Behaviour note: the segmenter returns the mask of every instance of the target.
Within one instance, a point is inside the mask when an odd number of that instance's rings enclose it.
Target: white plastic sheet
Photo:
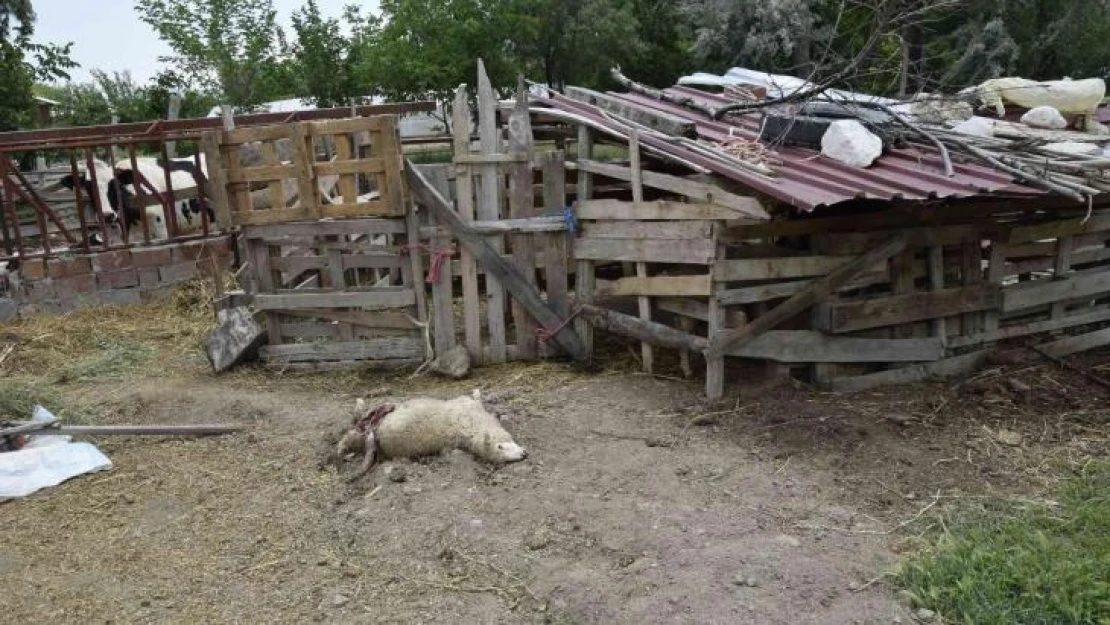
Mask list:
[[[108,469],[112,466],[111,462],[96,446],[86,442],[72,442],[68,436],[44,435],[31,437],[24,449],[0,454],[0,501],[27,496],[44,488],[52,487],[79,475]],[[54,416],[40,406],[36,406],[32,417],[33,421],[54,421]]]

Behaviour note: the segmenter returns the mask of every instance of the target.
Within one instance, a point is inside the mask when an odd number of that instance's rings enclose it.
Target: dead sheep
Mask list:
[[[416,458],[438,454],[456,449],[467,451],[481,460],[495,464],[503,464],[524,460],[528,455],[527,451],[515,442],[496,417],[485,409],[479,390],[470,395],[448,400],[421,398],[409,400],[392,407],[372,409],[364,399],[356,399],[354,426],[338,443],[336,451],[340,460],[350,453],[365,453],[363,465],[358,472],[349,479],[354,480],[368,472],[378,459]]]

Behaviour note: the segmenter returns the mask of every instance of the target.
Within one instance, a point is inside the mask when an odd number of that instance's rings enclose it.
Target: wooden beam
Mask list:
[[[572,99],[595,106],[611,113],[668,135],[696,138],[696,124],[683,118],[637,106],[613,96],[588,89],[574,86],[567,86],[564,90],[564,94]]]
[[[607,330],[615,334],[625,336],[660,347],[703,351],[708,345],[708,341],[704,338],[682,332],[660,323],[642,320],[633,316],[592,305],[582,305],[580,315],[590,320],[595,327]]]
[[[942,340],[938,338],[904,339],[881,339],[846,337],[830,337],[820,332],[808,331],[768,331],[742,346],[729,349],[727,355],[746,358],[768,360],[785,363],[860,363],[923,362],[939,360],[944,356],[945,350]]]
[[[711,343],[706,353],[707,358],[719,357],[728,350],[737,348],[761,333],[771,329],[827,298],[839,288],[878,263],[885,261],[906,249],[906,237],[900,233],[879,247],[840,267],[827,276],[816,281],[804,290],[794,295],[781,304],[742,328],[720,332],[711,337]]]
[[[958,348],[990,343],[1045,332],[1049,332],[1075,326],[1105,322],[1110,319],[1110,308],[1105,307],[1085,313],[1069,315],[1060,318],[1021,324],[999,328],[975,335],[954,337],[949,340],[949,345],[954,348]]]
[[[855,256],[800,256],[796,257],[733,259],[718,262],[715,268],[714,279],[719,282],[773,280],[810,277],[826,275],[854,260]],[[866,270],[874,269],[869,266]]]
[[[1049,304],[1059,301],[1080,298],[1110,292],[1110,272],[1103,268],[1097,268],[1088,273],[1073,273],[1070,278],[1062,280],[1038,280],[1019,284],[1005,288],[1002,293],[1002,312],[1007,313]]]
[[[985,362],[988,352],[985,350],[959,356],[952,357],[925,364],[918,364],[860,376],[838,378],[831,381],[831,390],[839,392],[854,392],[872,389],[877,387],[898,384],[907,384],[935,378],[946,378],[965,374],[975,370]]]
[[[713,203],[736,211],[733,219],[769,220],[770,216],[757,199],[730,193],[716,186],[656,172],[644,171],[642,181],[645,186],[678,194],[699,202]],[[588,160],[578,160],[577,165],[578,170],[619,180],[631,182],[632,175],[631,168]]]
[[[1093,332],[1065,338],[1038,346],[1039,351],[1051,357],[1060,358],[1110,344],[1110,327]]]
[[[688,297],[661,297],[655,302],[659,310],[683,317],[708,322],[710,318],[710,309],[706,302]],[[724,323],[725,327],[738,327],[747,323],[747,316],[742,310],[734,308],[723,310],[725,316]]]
[[[627,277],[611,281],[597,281],[597,286],[595,290],[595,297],[652,296],[677,297],[707,297],[711,294],[712,284],[709,274],[704,275],[678,276]]]
[[[637,221],[656,220],[734,220],[742,217],[731,208],[711,203],[688,203],[663,200],[632,202],[608,199],[579,201],[575,206],[576,217],[581,220],[633,220]]]
[[[612,239],[583,237],[574,240],[573,255],[576,260],[648,262],[702,265],[709,265],[712,261],[715,247],[713,239],[694,240],[690,239],[678,240],[646,239]]]
[[[838,334],[880,327],[894,326],[926,320],[936,319],[997,308],[1001,302],[1000,291],[996,285],[983,284],[974,286],[944,289],[926,292],[915,292],[856,301],[830,302],[819,304],[813,319],[817,328],[826,332]]]
[[[545,328],[559,328],[554,339],[575,361],[583,362],[586,358],[580,338],[558,315],[547,306],[536,289],[528,284],[523,277],[492,248],[481,235],[472,231],[448,203],[410,162],[407,158],[405,165],[412,193],[422,204],[434,212],[438,220],[452,231],[463,246],[470,250],[484,267],[487,275],[497,277],[501,282]]]

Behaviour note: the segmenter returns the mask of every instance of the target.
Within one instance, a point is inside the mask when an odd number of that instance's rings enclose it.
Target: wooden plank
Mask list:
[[[381,158],[360,158],[356,159],[352,157],[350,147],[345,140],[340,140],[336,142],[338,160],[313,164],[313,168],[317,177],[324,176],[340,176],[339,186],[345,201],[352,202],[357,195],[357,187],[352,176],[359,174],[373,174],[385,172],[387,168],[385,160]],[[344,179],[348,180],[351,186],[350,190],[355,192],[349,196],[344,190]],[[346,150],[343,145],[347,144]]]
[[[982,248],[980,242],[964,242],[960,247],[962,262],[961,276],[966,287],[983,283],[982,266]],[[965,312],[962,316],[962,334],[966,335],[975,334],[983,331],[983,316],[977,312]],[[989,308],[998,308],[997,304]]]
[[[398,219],[355,219],[342,221],[318,221],[310,223],[294,223],[251,226],[243,229],[243,236],[249,239],[260,238],[274,240],[286,237],[308,237],[342,235],[351,235],[400,234],[406,232],[404,220]]]
[[[1038,350],[1051,357],[1060,358],[1110,344],[1110,328],[1105,328],[1100,330],[1076,336],[1072,336],[1038,346]]]
[[[294,310],[282,311],[285,315],[293,317],[310,318],[338,322],[371,329],[394,330],[413,330],[418,328],[412,315],[403,312],[387,310],[373,311],[348,311],[319,308],[306,308]]]
[[[405,259],[397,254],[386,252],[381,253],[359,253],[343,254],[342,259],[343,269],[347,270],[354,269],[398,269],[403,266]],[[345,249],[337,245],[332,249]]]
[[[714,279],[720,282],[774,280],[820,276],[826,275],[849,264],[858,257],[850,256],[803,256],[799,257],[735,259],[718,262],[714,270]],[[879,264],[873,267],[866,267],[865,271],[878,270]]]
[[[272,363],[279,362],[296,362],[326,360],[368,360],[413,359],[423,356],[424,348],[421,340],[413,338],[381,338],[347,342],[322,342],[263,346],[262,351],[263,358]]]
[[[1110,292],[1110,271],[1100,268],[1087,273],[1076,272],[1066,280],[1037,280],[1009,286],[1003,289],[1002,312],[1009,313],[1050,304],[1054,302],[1079,298]]]
[[[740,218],[733,209],[721,205],[708,203],[687,203],[664,200],[632,202],[608,199],[604,200],[586,200],[577,202],[574,209],[578,220],[635,220],[639,221],[654,220],[732,220]]]
[[[915,287],[914,270],[915,253],[912,249],[908,249],[892,258],[890,264],[890,271],[892,290],[895,294],[903,294],[912,293]],[[914,335],[914,329],[911,324],[893,328],[893,338],[908,338]]]
[[[643,181],[643,172],[641,166],[641,158],[639,132],[633,128],[629,135],[629,147],[631,178],[631,186],[634,206],[642,206],[644,202]],[[652,345],[646,341],[641,343],[641,357],[643,370],[649,374],[654,370],[654,356]],[[647,296],[641,295],[637,299],[639,316],[641,320],[647,322],[651,322],[651,302]],[[649,278],[646,262],[637,262],[635,269],[637,278],[645,281]]]
[[[810,235],[810,247],[815,253],[830,255],[853,255],[862,253],[896,233],[906,233],[908,247],[925,247],[958,245],[968,242],[980,242],[984,236],[984,226],[980,224],[965,224],[929,227],[920,227],[870,230],[871,224],[868,217],[860,216],[859,227],[869,229],[863,232],[818,232]]]
[[[453,157],[452,162],[457,165],[477,165],[500,164],[530,163],[530,152],[511,152],[507,154],[464,154]],[[514,149],[510,144],[510,151]]]
[[[255,301],[263,293],[275,291],[274,271],[270,264],[270,246],[257,242],[250,242],[248,246],[251,262],[251,270],[254,275],[253,284],[257,285],[259,293],[255,293]],[[280,321],[279,316],[275,314],[266,315],[268,340],[272,344],[281,343]]]
[[[818,305],[814,320],[817,328],[827,332],[840,333],[852,332],[873,328],[892,326],[997,308],[1001,301],[1001,295],[997,286],[986,284],[973,286],[912,293],[853,301],[826,302]]]
[[[520,219],[508,219],[493,221],[474,221],[469,223],[470,227],[479,234],[508,234],[565,232],[567,228],[565,218],[561,214],[557,216],[543,216]],[[440,234],[448,234],[445,229],[427,228],[422,228],[421,235],[430,237]]]
[[[943,246],[938,245],[927,248],[927,260],[929,284],[931,292],[939,292],[945,288],[945,271],[943,253]],[[943,317],[937,317],[931,321],[931,331],[933,336],[946,340],[947,334],[947,320]]]
[[[696,127],[695,123],[686,119],[666,113],[634,105],[626,101],[610,95],[584,88],[567,85],[564,90],[564,95],[578,101],[592,105],[636,123],[671,136],[682,136],[692,138],[696,138]]]
[[[419,233],[419,217],[416,211],[416,206],[406,198],[403,203],[406,213],[407,230],[405,241],[413,251],[408,254],[409,264],[402,264],[401,271],[403,280],[402,284],[414,291],[416,311],[416,317],[421,324],[429,324],[429,315],[427,307],[427,295],[424,284],[424,265],[423,256],[414,249],[420,244]],[[433,346],[425,344],[426,351],[425,356],[430,362],[434,357]],[[451,270],[449,262],[445,262],[441,271],[450,275]],[[399,187],[396,193],[400,194]]]
[[[361,371],[390,371],[402,369],[415,368],[424,362],[424,358],[415,358],[413,359],[394,359],[367,361],[349,360],[305,362],[263,362],[264,366],[268,369],[284,373],[288,372],[305,373],[321,373],[357,369]]]
[[[265,182],[272,182],[279,183],[283,179],[296,177],[298,171],[294,165],[271,165],[246,168],[228,172],[227,179],[230,184],[245,184]],[[271,153],[273,149],[272,144],[263,144],[263,146],[269,145]]]
[[[312,219],[313,215],[301,206],[287,209],[271,209],[263,211],[239,211],[236,215],[237,225],[246,226],[265,225],[283,223],[291,221],[304,221]]]
[[[868,269],[903,251],[906,246],[905,235],[896,235],[890,241],[838,268],[827,276],[816,281],[809,287],[793,296],[766,314],[757,318],[751,323],[741,328],[712,335],[710,347],[706,354],[707,359],[722,356],[726,350],[734,346],[738,347],[760,333],[769,330],[827,298],[840,287]]]
[[[778,283],[724,290],[720,290],[717,295],[718,302],[724,306],[732,306],[750,304],[785,298],[790,296],[802,290],[813,282],[809,280]]]
[[[707,301],[688,298],[674,298],[660,297],[655,302],[658,309],[682,317],[708,322],[709,316],[709,307]],[[724,327],[738,327],[747,323],[747,316],[742,310],[736,309],[729,310],[725,309],[723,313],[725,317]]]
[[[620,239],[609,239],[581,237],[574,241],[573,256],[577,260],[630,261],[702,265],[709,265],[712,261],[714,253],[713,241],[708,239],[704,240]]]
[[[502,143],[496,119],[497,98],[487,75],[483,61],[478,59],[478,121],[481,153],[488,155],[502,152]],[[487,268],[486,282],[489,341],[492,357],[491,362],[497,364],[506,362],[505,346],[506,340],[505,318],[506,312],[505,289],[496,275],[491,275]],[[496,220],[501,218],[502,192],[503,182],[499,166],[495,164],[480,166],[481,173],[477,217],[484,220]],[[502,249],[500,237],[492,237],[486,240],[495,252],[500,253]]]
[[[396,214],[390,204],[384,200],[378,199],[363,202],[328,204],[321,204],[318,208],[318,217],[323,218],[329,218],[336,219],[352,217],[388,217]]]
[[[460,253],[460,266],[459,270],[463,296],[463,316],[465,345],[473,362],[487,362],[483,356],[481,337],[480,303],[478,284],[478,270],[476,260],[472,252],[464,246]],[[455,156],[470,153],[470,109],[468,96],[465,84],[457,88],[452,110],[453,148]],[[456,169],[456,185],[458,213],[462,222],[472,222],[475,218],[474,188],[471,167],[461,167]]]
[[[601,221],[582,223],[581,228],[584,236],[594,238],[645,239],[664,239],[669,240],[692,239],[705,239],[712,236],[713,221],[658,222],[630,221]]]
[[[544,251],[545,279],[545,287],[548,303],[555,313],[564,319],[571,315],[568,278],[567,236],[563,231],[550,233],[542,238],[546,246]],[[562,151],[544,153],[538,160],[541,170],[544,189],[544,209],[549,213],[561,212],[566,207],[566,180],[565,157]]]
[[[536,213],[534,205],[533,172],[530,160],[512,162],[508,167],[509,183],[509,218],[518,219],[533,217]],[[526,89],[522,85],[518,91],[514,107],[508,121],[509,150],[513,153],[531,155],[533,142]],[[521,359],[533,360],[537,354],[536,322],[526,311],[521,303],[513,298],[511,306],[517,345]],[[529,285],[536,285],[536,251],[532,236],[527,234],[514,234],[511,239],[513,265]]]
[[[456,337],[454,307],[452,262],[444,262],[441,266],[440,273],[432,288],[432,314],[435,352],[440,355],[456,346]],[[431,183],[445,198],[449,193],[450,186],[447,168],[438,168],[433,170],[423,170]],[[437,233],[432,239],[433,248],[439,250],[451,249],[453,243],[450,234],[444,229],[435,228]]]
[[[297,275],[310,270],[321,270],[327,267],[327,260],[323,257],[315,255],[292,255],[283,257],[275,257],[270,259],[270,265],[275,271],[288,272]],[[252,242],[252,246],[260,244]]]
[[[978,335],[954,337],[949,340],[949,345],[953,348],[958,348],[984,344],[1045,332],[1050,332],[1076,326],[1099,323],[1110,320],[1110,308],[1105,306],[1089,312],[1069,315],[1060,318],[1021,324],[990,330]]]
[[[230,228],[233,224],[231,216],[231,205],[228,193],[226,172],[224,168],[219,145],[219,133],[215,131],[210,131],[202,134],[201,141],[201,147],[205,155],[212,191],[210,199],[214,204],[217,222],[225,228]]]
[[[1096,212],[1088,219],[1055,220],[1044,223],[1026,226],[1019,226],[1011,229],[1008,240],[1008,244],[1015,245],[1083,234],[1110,230],[1110,213],[1104,212]]]
[[[882,339],[843,337],[831,337],[815,331],[768,331],[740,347],[729,349],[726,355],[745,358],[769,360],[784,363],[865,363],[922,362],[940,360],[946,351],[940,338],[899,339]]]
[[[275,124],[273,125],[257,126],[228,130],[223,133],[223,138],[222,143],[227,144],[240,144],[258,142],[273,141],[289,137],[289,126],[282,124]]]
[[[307,130],[313,136],[348,134],[367,132],[373,133],[388,130],[389,120],[394,115],[376,115],[367,117],[354,117],[339,119],[307,122]]]
[[[677,297],[708,297],[712,291],[712,283],[710,274],[690,276],[679,276],[627,277],[611,281],[599,280],[595,291],[595,297],[654,296]]]
[[[471,250],[484,266],[488,277],[497,277],[543,326],[554,329],[562,325],[553,338],[576,362],[583,362],[586,358],[579,336],[563,324],[563,319],[548,307],[534,288],[529,286],[513,267],[502,259],[496,250],[478,234],[471,231],[457,213],[453,211],[449,203],[432,187],[418,170],[406,158],[406,171],[414,196],[434,212],[439,220],[453,231],[460,242]]]
[[[303,211],[308,215],[308,219],[315,219],[319,217],[320,194],[313,170],[313,165],[315,161],[315,151],[312,138],[308,133],[307,127],[302,123],[298,123],[292,126],[291,139],[291,152],[296,170],[296,176],[298,187],[298,203]]]
[[[416,299],[414,291],[410,288],[403,288],[396,290],[387,290],[381,289],[370,292],[287,293],[255,295],[254,306],[260,310],[289,310],[326,307],[343,308],[396,308],[415,305]]]
[[[575,254],[575,299],[579,306],[593,303],[593,295],[595,284],[594,262],[578,259]],[[578,130],[576,159],[578,164],[592,157],[594,139],[591,129],[585,125],[579,125]],[[594,351],[594,338],[593,327],[587,319],[576,318],[574,325],[576,332],[580,338],[587,358],[592,360]],[[576,197],[579,206],[591,199],[594,192],[593,175],[580,167],[577,172]],[[576,246],[572,246],[572,252],[576,252]]]
[[[337,136],[335,142],[337,162],[313,164],[314,175],[318,176],[325,173],[339,176],[338,187],[343,204],[352,205],[357,204],[358,190],[357,180],[353,174],[358,172],[357,168],[354,173],[347,167],[339,168],[335,166],[342,162],[347,165],[351,163],[352,151],[348,136]]]
[[[1060,279],[1065,278],[1071,272],[1074,239],[1070,236],[1067,236],[1058,238],[1056,252],[1054,260],[1053,273],[1054,279]],[[1066,310],[1064,302],[1056,302],[1052,304],[1050,316],[1053,318],[1058,318],[1063,316]]]
[[[929,363],[915,365],[859,376],[834,379],[831,383],[831,390],[838,392],[855,392],[873,389],[882,386],[920,382],[928,379],[945,378],[966,374],[980,367],[986,360],[988,352],[986,350],[948,358]]]
[[[725,219],[748,219],[767,220],[771,218],[757,198],[741,196],[727,192],[717,186],[694,181],[679,177],[654,172],[644,171],[643,176],[643,184],[648,187],[659,189],[682,195],[694,201],[712,203],[733,210],[733,215]],[[580,158],[577,162],[577,171],[605,176],[611,178],[631,182],[632,176],[630,168]]]

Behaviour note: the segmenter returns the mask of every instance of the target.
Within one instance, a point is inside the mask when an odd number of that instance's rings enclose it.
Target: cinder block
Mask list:
[[[198,270],[196,260],[163,266],[159,268],[160,275],[160,279],[163,284],[172,284],[192,279],[198,276]]]
[[[47,262],[49,276],[53,278],[65,278],[75,276],[89,275],[92,271],[92,265],[89,257],[75,257],[71,258],[61,258],[49,259]]]
[[[96,280],[98,288],[102,289],[111,288],[125,288],[139,286],[139,272],[134,268],[130,268],[117,271],[107,271],[96,274]]]
[[[102,291],[99,294],[101,301],[107,305],[118,305],[122,306],[131,305],[137,305],[142,303],[142,296],[139,288],[131,288],[129,289],[114,289]]]
[[[39,303],[44,301],[57,299],[57,292],[53,280],[47,278],[39,280],[24,282],[24,301],[32,303]]]
[[[92,268],[94,272],[116,271],[132,267],[132,260],[130,250],[114,250],[105,252],[89,255],[92,264]]]
[[[132,261],[135,267],[139,268],[150,267],[158,267],[164,265],[168,265],[174,262],[173,251],[171,246],[163,245],[139,248],[132,248],[131,253]]]
[[[75,299],[77,295],[81,294],[90,293],[96,290],[96,281],[92,274],[71,276],[54,280],[54,286],[57,294],[57,298],[62,300]]]
[[[159,269],[156,267],[146,268],[138,269],[137,273],[139,281],[139,286],[144,289],[154,289],[161,286],[161,281]]]
[[[191,242],[180,243],[172,246],[174,262],[179,263],[187,261],[194,261],[199,257],[205,253],[206,246],[204,241],[189,241]]]

